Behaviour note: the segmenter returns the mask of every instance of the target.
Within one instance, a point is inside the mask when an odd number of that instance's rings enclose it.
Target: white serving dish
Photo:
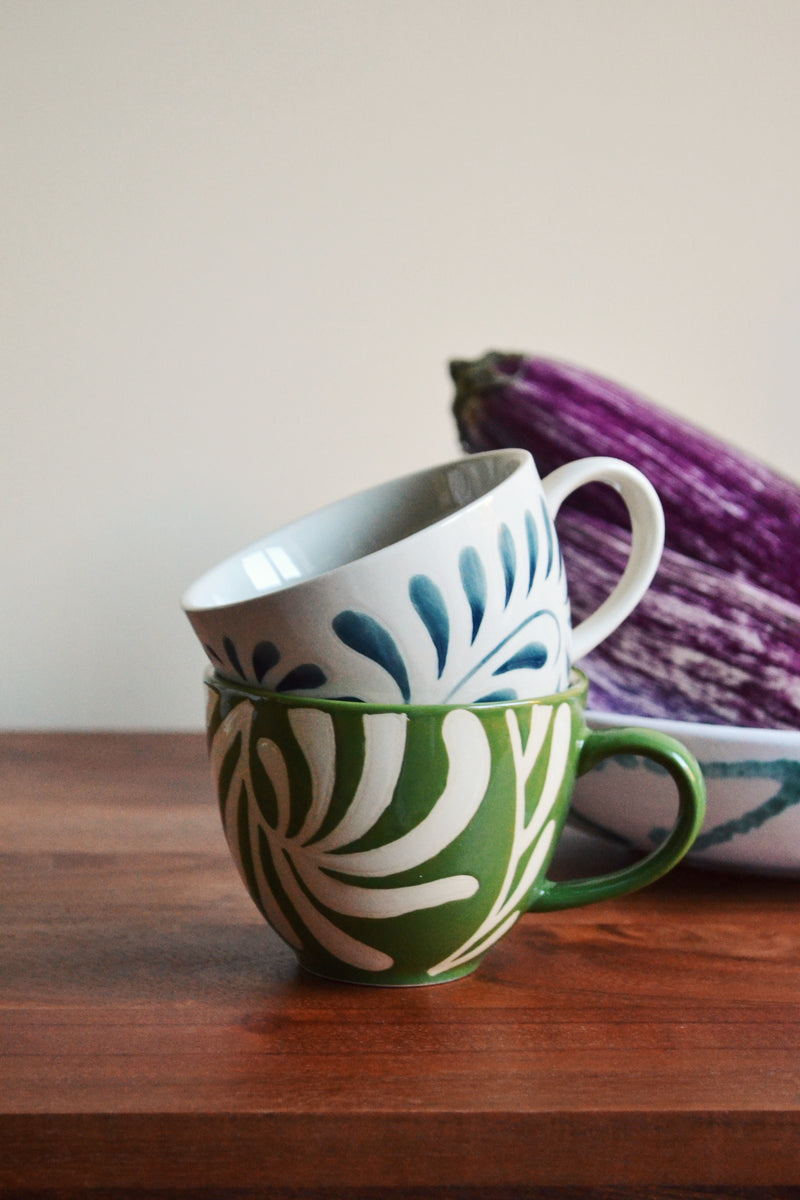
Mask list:
[[[701,831],[686,861],[719,869],[763,874],[800,875],[800,730],[767,730],[589,711],[586,718],[591,728],[610,729],[634,725],[671,734],[698,758],[707,786],[707,814]],[[614,835],[637,848],[650,849],[663,838],[663,830],[672,826],[677,804],[673,783],[656,765],[637,758],[614,758],[577,780],[572,803],[573,813],[600,832]]]

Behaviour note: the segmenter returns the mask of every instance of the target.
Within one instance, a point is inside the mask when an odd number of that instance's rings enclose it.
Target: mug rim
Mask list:
[[[615,729],[633,726],[665,733],[685,743],[694,742],[715,743],[730,750],[740,746],[752,746],[754,754],[760,749],[778,750],[782,748],[800,755],[800,729],[762,727],[684,720],[676,717],[626,714],[593,708],[587,710],[586,717],[592,728],[603,729]]]
[[[233,680],[209,666],[204,673],[204,683],[213,690],[233,692],[253,702],[276,702],[285,707],[310,707],[334,714],[341,713],[375,714],[388,713],[433,715],[460,710],[466,710],[480,714],[496,711],[509,711],[527,709],[533,706],[543,706],[577,701],[585,707],[590,681],[585,672],[574,666],[570,668],[570,684],[567,689],[544,696],[513,700],[447,704],[435,703],[409,704],[309,696],[273,691],[242,681]]]
[[[480,505],[513,479],[527,466],[532,467],[536,480],[540,478],[532,454],[522,447],[503,447],[471,454],[467,453],[457,458],[390,478],[338,498],[272,530],[223,558],[199,575],[185,590],[181,599],[181,607],[186,614],[212,614],[247,608],[267,598],[325,580],[358,564],[366,562],[408,543],[434,526],[440,526]],[[408,486],[474,462],[489,459],[511,459],[516,465],[508,474],[479,495],[445,515],[383,545],[328,568],[281,584],[257,594],[215,603],[194,600],[193,596],[208,587],[212,577],[237,564],[250,552],[261,550],[267,541],[278,538],[305,524],[334,514],[336,509],[379,494],[386,489]]]

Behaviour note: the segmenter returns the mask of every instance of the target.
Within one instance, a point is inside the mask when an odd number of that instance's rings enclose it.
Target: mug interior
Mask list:
[[[480,500],[532,459],[525,450],[499,450],[473,455],[378,485],[324,507],[262,538],[205,573],[186,592],[182,601],[185,611],[198,611],[250,600],[326,573],[390,547]]]

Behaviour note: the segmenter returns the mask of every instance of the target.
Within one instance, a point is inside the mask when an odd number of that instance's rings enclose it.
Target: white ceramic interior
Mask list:
[[[182,604],[186,612],[210,609],[240,603],[324,575],[412,538],[427,527],[471,507],[532,460],[527,451],[510,449],[471,456],[388,481],[334,502],[258,540],[218,564],[193,583],[184,594]]]
[[[586,718],[591,728],[608,730],[632,725],[671,734],[696,756],[708,787],[705,823],[686,861],[719,869],[800,876],[800,731],[760,729],[589,711]],[[659,839],[658,831],[671,825],[677,804],[669,778],[643,759],[613,759],[577,781],[571,808],[578,818],[639,848],[651,848]]]

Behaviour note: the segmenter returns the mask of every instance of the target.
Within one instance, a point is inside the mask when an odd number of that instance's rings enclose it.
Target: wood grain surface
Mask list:
[[[26,734],[0,734],[0,1195],[68,1197],[288,1197],[445,1196],[453,1200],[536,1197],[795,1196],[800,1179],[800,881],[715,874],[688,868],[633,896],[563,913],[524,917],[470,978],[415,990],[366,988],[328,982],[303,973],[248,899],[224,844],[202,736],[193,734]],[[608,868],[628,852],[583,836],[567,835],[555,866],[560,877]]]

